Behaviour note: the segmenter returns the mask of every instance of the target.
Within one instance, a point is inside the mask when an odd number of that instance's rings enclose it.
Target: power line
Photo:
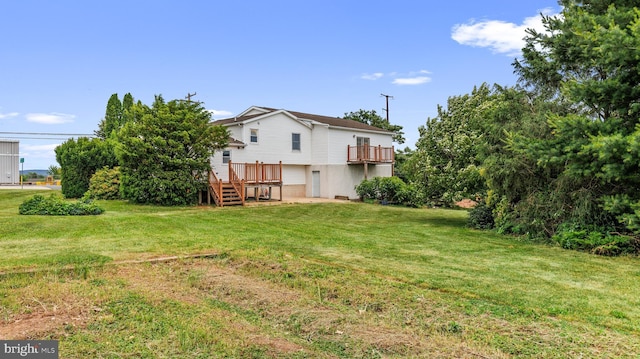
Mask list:
[[[64,138],[60,137],[6,137],[2,136],[4,137],[0,137],[0,141],[2,139],[22,139],[27,140],[25,139],[36,140],[64,140]]]
[[[89,134],[67,133],[45,133],[25,132],[0,132],[0,134],[21,135],[42,136],[70,136],[77,137],[75,136],[88,137],[95,137],[95,135],[93,134]]]

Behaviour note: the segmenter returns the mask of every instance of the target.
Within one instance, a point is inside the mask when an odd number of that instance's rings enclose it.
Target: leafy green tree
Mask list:
[[[550,173],[539,168],[536,159],[516,151],[513,144],[515,138],[525,138],[543,139],[549,136],[550,130],[546,120],[548,114],[553,111],[561,112],[563,108],[558,102],[543,98],[519,88],[483,84],[468,94],[450,97],[446,108],[438,106],[438,116],[428,119],[426,124],[419,128],[421,135],[417,143],[415,152],[403,167],[412,182],[422,189],[429,204],[449,206],[464,198],[489,199],[493,206],[502,201],[501,214],[511,214],[517,205],[533,190],[547,187],[552,178]]]
[[[399,144],[403,144],[405,142],[403,127],[399,125],[394,125],[389,123],[383,118],[377,114],[375,110],[368,111],[361,109],[356,112],[345,113],[343,118],[356,121],[387,130],[394,133],[393,141]]]
[[[91,177],[98,168],[117,166],[117,161],[113,149],[106,141],[98,138],[91,138],[81,137],[76,140],[71,138],[55,148],[57,162],[61,165],[62,185],[62,194],[68,198],[77,198],[82,197],[89,187],[89,182]]]
[[[409,147],[405,147],[404,149],[399,149],[395,151],[394,175],[402,179],[405,183],[409,183],[411,170],[408,164],[415,151]]]
[[[49,175],[55,178],[60,178],[61,172],[60,166],[50,165],[47,171]]]
[[[205,183],[200,176],[210,168],[210,158],[214,151],[225,147],[228,140],[228,133],[225,127],[210,125],[211,114],[198,103],[176,100],[165,102],[161,96],[157,96],[151,107],[139,103],[132,106],[131,110],[134,120],[125,124],[118,136],[120,142],[116,150],[121,166],[121,187],[124,197],[134,202],[167,205],[179,205],[192,204],[197,201],[198,191],[204,189]]]
[[[490,87],[484,84],[478,88],[474,88],[471,94],[449,97],[446,108],[438,106],[438,115],[433,118],[428,118],[425,125],[419,127],[420,137],[416,144],[416,150],[405,166],[409,173],[412,182],[423,191],[425,199],[429,204],[450,206],[455,202],[464,198],[475,198],[485,191],[485,186],[480,174],[479,167],[483,160],[479,156],[482,144],[484,140],[481,125],[484,119],[485,108],[492,96]]]

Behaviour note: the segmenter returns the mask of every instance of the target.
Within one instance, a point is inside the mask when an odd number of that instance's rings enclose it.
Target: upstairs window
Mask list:
[[[300,135],[299,133],[292,133],[292,150],[295,151],[299,151],[301,150]]]
[[[256,129],[250,129],[250,143],[258,143],[258,130]]]
[[[223,164],[227,164],[230,162],[231,158],[231,151],[229,150],[224,150],[222,154],[222,160]]]

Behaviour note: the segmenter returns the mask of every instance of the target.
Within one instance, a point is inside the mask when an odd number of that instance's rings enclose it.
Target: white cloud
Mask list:
[[[0,113],[0,119],[4,119],[17,116],[20,114],[17,112],[12,112],[10,113],[5,113],[7,114]]]
[[[515,56],[519,54],[521,50],[525,45],[524,37],[526,36],[525,29],[532,28],[540,32],[544,32],[541,15],[531,17],[525,18],[522,24],[517,24],[499,20],[487,20],[479,22],[471,21],[466,24],[457,24],[452,29],[452,39],[463,45],[478,47],[485,47],[489,48],[495,53],[505,54],[509,56]],[[558,15],[548,8],[541,11],[544,15]]]
[[[43,113],[30,113],[26,115],[27,121],[42,124],[51,124],[49,125],[62,124],[72,122],[76,115],[65,114],[59,113],[51,113],[47,114]]]
[[[419,85],[430,82],[432,80],[430,76],[431,72],[427,70],[421,70],[417,71],[412,71],[404,73],[394,72],[385,73],[379,72],[368,74],[363,74],[360,78],[364,80],[377,80],[381,78],[386,77],[391,79],[391,83],[397,85]]]
[[[380,72],[375,72],[377,73],[367,74],[363,74],[361,77],[361,79],[368,80],[376,80],[381,78],[385,75],[384,74]]]
[[[55,152],[55,148],[61,144],[59,143],[40,145],[32,145],[20,143],[20,156],[25,158],[25,169],[46,169],[50,165],[56,163]]]
[[[425,76],[416,76],[418,77],[401,78],[397,78],[392,81],[392,84],[399,85],[419,85],[430,82],[432,78]]]
[[[233,115],[233,113],[229,111],[223,110],[218,110],[213,109],[209,110],[206,110],[211,113],[213,117],[228,117],[232,115]]]

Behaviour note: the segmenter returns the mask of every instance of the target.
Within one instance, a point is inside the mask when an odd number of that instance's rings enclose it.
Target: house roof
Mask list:
[[[245,147],[246,145],[245,143],[232,137],[230,137],[229,140],[229,146],[238,147]]]
[[[266,107],[259,107],[255,106],[251,108],[266,110],[265,113],[247,115],[214,121],[212,124],[225,125],[245,122],[254,118],[278,111],[284,111],[297,118],[303,120],[308,120],[329,125],[329,126],[371,131],[392,133],[390,131],[373,126],[353,120],[306,113],[281,109],[277,109]]]

